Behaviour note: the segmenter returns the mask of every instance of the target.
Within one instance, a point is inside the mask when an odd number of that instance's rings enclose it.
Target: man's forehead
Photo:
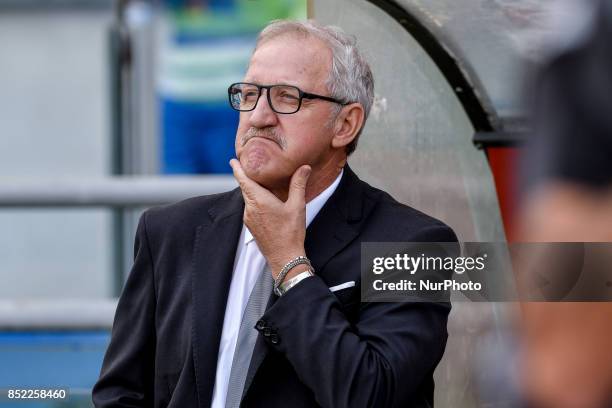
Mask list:
[[[262,84],[285,84],[299,86],[305,84],[312,84],[326,81],[331,63],[331,54],[326,46],[319,40],[311,38],[302,38],[283,36],[278,38],[271,39],[260,45],[251,58],[245,80]]]

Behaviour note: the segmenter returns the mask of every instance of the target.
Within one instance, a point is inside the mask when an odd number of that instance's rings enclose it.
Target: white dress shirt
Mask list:
[[[232,279],[225,311],[224,319],[218,357],[212,403],[211,408],[225,408],[229,379],[241,321],[251,292],[260,273],[271,273],[264,257],[260,251],[253,236],[247,227],[243,225],[237,248]],[[334,182],[318,195],[306,204],[306,228],[310,224],[337,187],[343,174],[343,169]]]

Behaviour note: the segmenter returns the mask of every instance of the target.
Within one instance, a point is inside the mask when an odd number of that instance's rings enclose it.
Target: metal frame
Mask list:
[[[52,10],[78,7],[85,9],[112,9],[113,20],[109,28],[109,44],[108,55],[110,66],[109,72],[111,117],[111,177],[96,179],[64,180],[8,180],[0,182],[0,208],[55,208],[96,207],[108,208],[112,210],[114,290],[116,297],[120,294],[125,278],[125,261],[128,257],[126,233],[131,226],[130,214],[126,214],[126,209],[166,204],[195,196],[217,193],[235,188],[237,184],[232,176],[125,176],[143,170],[143,165],[139,162],[134,166],[134,157],[127,157],[133,151],[136,135],[134,135],[135,113],[130,107],[130,101],[136,97],[132,88],[136,85],[133,71],[137,68],[135,59],[142,56],[134,55],[134,46],[142,42],[140,27],[131,27],[127,18],[128,8],[135,2],[130,0],[57,0],[46,2],[35,0],[14,1],[0,0],[0,9],[14,9],[36,11],[42,8]],[[19,300],[0,301],[0,328],[10,328],[16,325],[16,316],[22,316],[27,321],[33,324],[29,316],[36,315],[38,320],[34,326],[25,323],[19,327],[73,327],[73,320],[80,321],[77,327],[92,326],[80,319],[81,314],[97,306],[87,306],[99,301],[84,300],[74,303],[69,307],[56,307],[66,301],[26,302]],[[112,322],[106,317],[102,326],[109,329]],[[58,320],[57,315],[65,317],[65,321]],[[111,299],[103,304],[114,304]],[[107,310],[106,306],[99,310]]]
[[[99,207],[119,209],[167,204],[191,197],[227,191],[237,187],[237,183],[232,176],[196,176],[136,177],[124,176],[104,179],[75,181],[57,180],[5,181],[0,184],[0,208],[50,208]],[[62,299],[44,300],[20,300],[0,300],[0,330],[79,329],[110,329],[116,305],[116,300],[66,300]],[[117,275],[116,289],[118,295],[123,285],[122,275]]]
[[[54,299],[50,300],[22,300],[14,301],[0,300],[0,330],[22,331],[41,330],[92,330],[101,329],[106,330],[111,328],[116,307],[118,300],[73,300]]]
[[[527,133],[521,132],[510,132],[502,131],[498,132],[494,131],[492,132],[476,132],[473,137],[473,142],[477,148],[500,147],[518,147],[526,142]]]
[[[498,117],[485,89],[468,63],[464,63],[456,56],[461,54],[449,39],[445,38],[444,34],[428,27],[426,23],[430,18],[417,9],[408,10],[393,0],[366,0],[384,11],[406,30],[420,45],[438,67],[461,103],[475,131],[473,142],[477,148],[495,147],[499,146],[512,147],[522,144],[526,133],[513,131],[509,132],[505,131],[504,120]]]
[[[157,174],[158,170],[154,159],[158,157],[154,135],[157,134],[155,121],[149,120],[156,112],[156,100],[154,91],[147,91],[154,88],[153,66],[154,56],[153,45],[154,23],[150,18],[155,2],[148,0],[112,0],[113,20],[109,28],[110,96],[110,107],[112,128],[111,141],[111,171],[113,175],[139,174]],[[114,208],[112,218],[113,238],[114,292],[118,296],[121,291],[131,260],[131,243],[126,241],[136,224],[136,215],[124,208]]]
[[[77,181],[57,180],[42,180],[38,179],[29,181],[18,180],[0,183],[0,208],[9,208],[13,207],[26,208],[55,207],[101,207],[119,209],[158,205],[167,204],[191,197],[227,191],[237,187],[237,183],[232,176],[211,175],[209,176],[170,176],[142,177],[128,176],[100,179],[90,179]]]
[[[418,11],[407,10],[392,0],[366,0],[383,10],[399,23],[421,46],[439,68],[463,106],[476,132],[485,132],[492,131],[497,120],[491,104],[482,85],[475,92],[476,76],[472,74],[470,67],[463,64],[454,56],[460,53],[452,51],[452,46],[449,41],[445,42],[422,22],[429,18]]]

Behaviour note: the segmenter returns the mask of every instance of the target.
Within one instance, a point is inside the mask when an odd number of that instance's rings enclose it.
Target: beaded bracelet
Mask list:
[[[279,293],[278,289],[281,283],[282,283],[288,272],[296,266],[301,264],[305,264],[312,268],[310,261],[306,256],[299,256],[294,259],[288,262],[281,270],[274,282],[274,293],[278,294]]]

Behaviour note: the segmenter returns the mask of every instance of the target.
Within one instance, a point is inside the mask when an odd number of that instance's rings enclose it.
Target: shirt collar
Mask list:
[[[344,170],[342,169],[340,173],[337,177],[332,184],[310,201],[306,205],[306,227],[308,227],[330,197],[334,192],[338,186],[342,177]],[[244,240],[245,245],[250,243],[254,238],[249,229],[245,226],[243,226]]]

